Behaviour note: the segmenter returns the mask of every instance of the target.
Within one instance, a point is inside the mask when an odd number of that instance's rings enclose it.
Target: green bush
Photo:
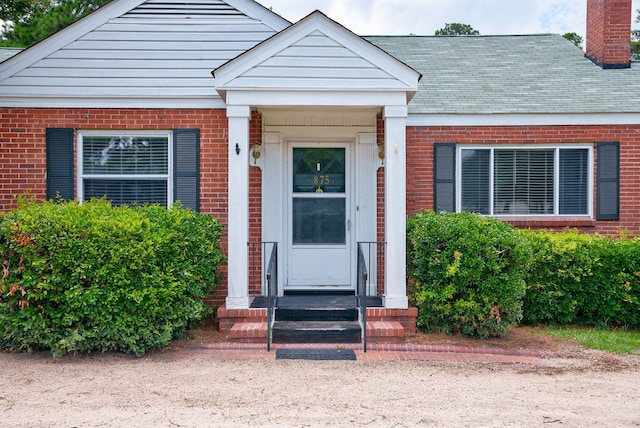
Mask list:
[[[594,256],[588,249],[593,236],[572,231],[564,233],[549,231],[538,232],[526,230],[520,231],[528,242],[533,256],[533,260],[526,278],[527,292],[524,301],[524,313],[523,322],[530,324],[567,324],[575,322],[579,310],[584,304],[580,289],[591,275],[594,264]]]
[[[410,299],[418,308],[418,327],[428,331],[438,330],[450,333],[459,332],[465,335],[483,338],[503,335],[507,329],[517,324],[522,316],[522,298],[526,292],[524,279],[529,260],[528,252],[523,239],[516,229],[505,223],[491,218],[469,213],[456,214],[425,212],[417,214],[408,220],[407,246],[408,274],[411,288]]]
[[[597,255],[598,263],[593,269],[593,274],[583,289],[584,297],[584,304],[579,313],[578,323],[605,327],[616,326],[635,329],[640,328],[640,238],[630,239],[621,237],[617,239],[599,239],[595,241],[596,245],[594,249]]]
[[[604,326],[621,326],[636,328],[640,326],[640,240],[622,237],[614,239],[596,235],[583,234],[571,230],[563,232],[537,231],[521,231],[532,250],[533,262],[526,278],[527,292],[524,302],[524,322],[530,324],[575,324]]]
[[[3,276],[0,282],[0,347],[18,350],[47,349],[56,357],[72,352],[113,351],[141,354],[152,348],[164,346],[173,338],[179,337],[195,322],[203,318],[209,310],[202,300],[218,285],[218,271],[225,258],[218,245],[222,228],[217,219],[175,206],[170,209],[154,206],[113,207],[106,200],[94,200],[80,205],[74,202],[57,203],[50,201],[42,203],[20,201],[18,209],[0,215],[0,252],[3,256]]]

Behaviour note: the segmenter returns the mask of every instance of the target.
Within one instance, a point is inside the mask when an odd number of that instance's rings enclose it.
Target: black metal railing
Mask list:
[[[357,248],[357,293],[356,291],[358,308],[360,315],[362,334],[363,350],[366,354],[367,348],[367,332],[366,309],[367,283],[369,278],[367,265],[362,246],[362,243],[358,243]]]
[[[271,243],[272,247],[271,252],[265,271],[266,283],[266,295],[268,304],[267,321],[267,351],[271,351],[272,329],[275,311],[277,307],[277,303],[278,293],[277,289],[278,285],[278,253],[277,242],[264,242],[263,253],[266,248],[265,246]]]
[[[362,253],[368,272],[368,283],[367,296],[379,296],[384,294],[385,290],[384,276],[386,249],[386,242],[382,241],[376,241],[366,242],[362,241],[358,243],[358,251]]]

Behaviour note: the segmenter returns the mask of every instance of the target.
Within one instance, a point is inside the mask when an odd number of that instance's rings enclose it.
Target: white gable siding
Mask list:
[[[252,68],[238,76],[230,86],[235,87],[247,87],[300,89],[313,87],[327,89],[342,89],[367,88],[396,89],[406,87],[398,79],[388,73],[320,31],[314,31]]]
[[[110,20],[0,82],[0,105],[39,106],[70,106],[187,107],[220,107],[224,105],[215,90],[211,71],[276,33],[274,29],[260,20],[252,18],[221,0],[148,0],[120,16]]]

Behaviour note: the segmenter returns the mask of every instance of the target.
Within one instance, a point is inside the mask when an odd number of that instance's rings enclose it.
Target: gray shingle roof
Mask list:
[[[410,113],[488,114],[495,113],[607,113],[640,112],[640,68],[634,67],[624,70],[603,70],[584,57],[584,52],[559,35],[528,35],[524,36],[479,36],[451,37],[421,36],[370,36],[364,38],[423,74],[417,93],[410,104]]]

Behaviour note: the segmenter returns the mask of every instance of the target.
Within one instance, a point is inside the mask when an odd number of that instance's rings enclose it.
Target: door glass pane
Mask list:
[[[345,193],[345,148],[293,148],[293,193]]]
[[[292,234],[293,244],[346,244],[345,219],[345,198],[313,198],[293,198],[292,202],[293,208],[293,229]]]

